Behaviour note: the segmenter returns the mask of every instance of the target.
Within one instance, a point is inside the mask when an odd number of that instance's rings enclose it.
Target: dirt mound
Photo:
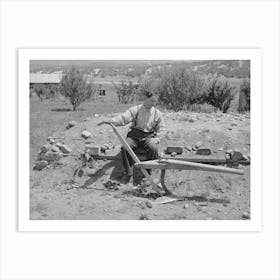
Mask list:
[[[122,171],[121,162],[106,160],[92,160],[86,164],[82,156],[85,150],[86,145],[91,144],[101,145],[106,144],[118,152],[120,143],[110,126],[96,126],[100,121],[115,115],[98,115],[68,128],[65,122],[65,129],[51,135],[54,141],[65,145],[72,151],[68,154],[64,154],[56,164],[51,163],[41,170],[31,170],[31,219],[141,219],[145,216],[145,219],[242,219],[242,213],[250,211],[250,166],[243,167],[246,175],[242,176],[205,172],[172,170],[167,172],[166,179],[168,187],[173,192],[186,198],[189,206],[184,209],[185,201],[170,204],[149,206],[147,201],[153,202],[156,197],[150,186],[139,188],[142,177],[140,172],[136,171],[133,182],[125,185],[119,183],[118,179]],[[164,138],[160,144],[159,150],[163,153],[168,145],[184,146],[182,157],[190,158],[207,158],[224,159],[226,150],[238,150],[245,155],[250,155],[250,119],[248,115],[228,114],[174,113],[164,112],[167,130]],[[197,155],[195,145],[210,148],[212,153],[207,156]],[[119,131],[125,137],[129,127],[119,127]],[[91,133],[91,137],[84,139],[81,135],[85,130]],[[152,176],[159,179],[159,171],[154,171]]]

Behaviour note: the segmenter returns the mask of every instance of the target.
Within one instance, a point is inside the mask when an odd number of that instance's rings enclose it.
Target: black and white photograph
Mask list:
[[[166,1],[118,0],[111,1],[67,0],[0,0],[0,167],[0,279],[11,280],[92,280],[129,279],[180,280],[228,280],[279,280],[280,239],[279,234],[280,98],[279,94],[280,48],[280,0],[194,0]]]
[[[109,221],[116,220],[135,221],[139,220],[182,221],[251,221],[251,97],[251,62],[250,51],[246,50],[247,59],[228,59],[237,55],[226,49],[227,59],[130,59],[81,59],[29,59],[28,87],[29,115],[29,217],[30,221],[47,220],[104,220]],[[134,57],[144,57],[140,50],[131,50]],[[179,51],[168,49],[166,58]],[[147,50],[151,58],[156,50]],[[257,54],[259,50],[251,50],[251,54]]]
[[[176,219],[191,220],[229,220],[250,219],[250,60],[156,61],[41,61],[31,60],[30,68],[30,219],[79,219],[172,220]]]

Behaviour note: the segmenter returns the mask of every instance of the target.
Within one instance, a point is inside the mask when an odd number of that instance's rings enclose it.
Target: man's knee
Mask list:
[[[154,143],[153,143],[149,140],[146,142],[146,146],[147,150],[153,151],[154,152],[158,152],[158,145]]]

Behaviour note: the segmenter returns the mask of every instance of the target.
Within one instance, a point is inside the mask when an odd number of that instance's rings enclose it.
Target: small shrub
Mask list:
[[[166,70],[160,79],[157,89],[159,97],[159,102],[164,105],[169,109],[177,111],[182,110],[185,106],[197,103],[201,103],[202,94],[203,92],[204,80],[198,75],[195,72],[189,71],[184,68],[174,68],[176,69]]]
[[[239,98],[238,107],[238,112],[243,112],[250,111],[250,81],[251,80],[247,79],[243,81],[243,82],[240,86]]]
[[[235,88],[235,87],[230,86],[228,81],[223,82],[221,81],[216,77],[215,77],[209,81],[207,87],[206,85],[205,90],[203,98],[202,98],[204,102],[209,104],[220,110],[224,113],[226,113],[230,107],[231,102],[234,98],[234,96],[233,92]]]
[[[41,102],[44,98],[47,98],[50,92],[49,88],[42,84],[35,84],[33,88],[33,90],[39,98]]]
[[[76,111],[77,107],[82,103],[89,99],[95,94],[96,90],[92,84],[88,83],[83,74],[79,71],[73,66],[66,72],[66,73],[62,78],[61,82],[60,83],[60,91],[62,95],[69,99],[73,107],[73,111]]]

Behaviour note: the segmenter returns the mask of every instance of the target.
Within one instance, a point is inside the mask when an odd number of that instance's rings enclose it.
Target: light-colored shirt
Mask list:
[[[123,113],[112,119],[113,124],[117,126],[123,126],[132,123],[132,126],[141,129],[146,132],[155,132],[157,138],[161,138],[164,134],[165,128],[166,130],[165,124],[162,113],[157,109],[154,106],[150,109],[144,108],[146,107],[143,104],[132,107]]]

